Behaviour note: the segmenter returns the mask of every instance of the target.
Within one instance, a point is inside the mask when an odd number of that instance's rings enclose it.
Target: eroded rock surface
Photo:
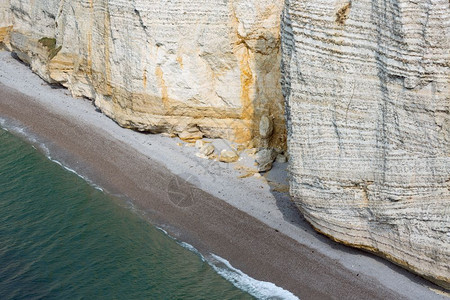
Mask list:
[[[239,155],[234,151],[233,150],[229,150],[223,149],[225,150],[222,150],[219,157],[219,161],[227,163],[231,163],[235,162],[239,159]]]
[[[269,171],[272,167],[273,163],[276,158],[278,154],[275,150],[271,149],[262,149],[256,153],[256,162],[258,166],[258,171],[260,172],[264,172]]]
[[[284,148],[285,140],[284,104],[280,79],[280,62],[282,53],[283,92],[286,100],[289,137],[289,158],[292,174],[291,193],[302,211],[315,228],[339,241],[376,252],[449,288],[450,234],[450,109],[449,65],[450,16],[448,0],[411,1],[401,0],[301,0],[179,0],[175,1],[111,0],[2,0],[0,4],[0,44],[12,50],[46,81],[67,86],[74,95],[93,99],[98,107],[122,126],[142,131],[171,133],[191,142],[204,137],[221,137],[254,147],[268,148],[265,162],[272,162],[276,155],[271,148]],[[222,161],[234,161],[239,158],[234,151],[221,154]],[[284,7],[281,32],[283,43],[280,53],[280,15]]]
[[[8,24],[0,24],[0,43],[8,25],[13,25],[10,36],[13,49],[21,59],[29,63],[34,71],[47,81],[60,83],[70,89],[74,95],[91,98],[102,111],[123,126],[143,131],[182,133],[188,128],[197,127],[205,136],[226,138],[238,142],[258,145],[260,141],[258,126],[262,115],[274,115],[274,135],[270,141],[271,146],[283,146],[285,142],[284,105],[280,84],[280,16],[283,4],[281,0],[260,1],[256,0],[209,0],[148,1],[86,0],[71,1],[51,0],[10,0],[1,2],[0,17],[8,15]]]
[[[449,288],[450,284],[450,61],[449,53],[450,29],[449,0],[414,1],[398,0],[327,1],[323,0],[286,0],[282,21],[282,53],[283,91],[287,100],[288,144],[292,177],[290,190],[300,209],[315,228],[339,241],[378,253]]]
[[[0,3],[0,49],[9,47],[9,34],[12,28],[12,19],[10,7],[10,1],[8,0],[2,0]]]

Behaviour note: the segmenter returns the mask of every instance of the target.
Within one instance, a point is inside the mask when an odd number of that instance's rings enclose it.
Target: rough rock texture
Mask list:
[[[273,123],[271,119],[266,116],[262,116],[260,120],[259,130],[260,136],[261,138],[265,139],[270,138],[273,132]]]
[[[215,147],[213,145],[209,144],[206,144],[200,148],[199,151],[200,154],[206,157],[208,157],[214,153],[215,151]]]
[[[283,89],[287,105],[290,168],[292,173],[291,192],[302,211],[315,228],[339,241],[376,252],[445,286],[450,287],[450,93],[449,72],[450,16],[448,0],[283,0],[189,0],[163,1],[129,0],[0,0],[0,46],[10,48],[46,81],[67,86],[74,95],[90,98],[106,114],[123,126],[143,131],[176,133],[182,138],[192,142],[202,137],[220,137],[265,148],[283,148],[286,138],[282,89],[279,83],[281,64]],[[222,153],[222,158],[231,161],[239,158],[231,153]],[[282,48],[280,53],[280,15],[282,11]]]
[[[287,100],[288,144],[292,176],[291,193],[303,213],[315,228],[339,241],[378,253],[449,288],[450,284],[450,15],[449,0],[408,1],[404,0],[371,0],[351,1],[307,0],[286,0],[282,20],[282,53],[283,91]]]
[[[0,49],[9,46],[9,34],[12,28],[12,19],[10,7],[10,1],[8,0],[4,0],[0,1]]]
[[[285,144],[284,104],[280,86],[280,17],[283,4],[281,0],[260,1],[256,0],[180,0],[176,1],[110,0],[81,0],[73,1],[51,0],[8,0],[0,5],[0,16],[8,13],[9,6],[13,16],[11,38],[13,49],[21,59],[31,64],[32,69],[49,82],[57,82],[69,88],[75,96],[82,96],[93,99],[100,109],[123,126],[143,131],[180,133],[196,126],[205,136],[226,138],[238,142],[252,142],[257,146],[260,141],[258,129],[260,116],[267,115],[274,117],[275,130],[270,143],[273,148]],[[0,40],[5,30],[0,28]]]
[[[239,159],[239,155],[234,151],[230,150],[224,150],[226,149],[222,150],[219,157],[219,161],[229,163],[235,162]]]
[[[258,171],[260,172],[264,172],[268,171],[272,168],[274,160],[275,160],[278,154],[275,150],[271,149],[261,149],[256,155],[256,162],[258,165]]]

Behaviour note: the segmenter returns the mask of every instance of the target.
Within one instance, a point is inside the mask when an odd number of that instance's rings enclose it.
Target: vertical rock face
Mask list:
[[[288,143],[292,174],[291,193],[302,212],[315,228],[339,241],[376,252],[447,287],[450,281],[450,14],[448,0],[283,0],[179,0],[175,1],[117,0],[3,0],[0,4],[0,44],[10,48],[46,81],[67,86],[74,95],[93,99],[98,107],[122,126],[150,132],[172,132],[191,140],[202,135],[226,138],[252,146],[283,147],[285,138],[283,91],[287,106]],[[280,15],[283,10],[281,29],[282,49],[280,53]]]
[[[448,0],[411,1],[401,0],[367,0],[359,1],[337,0],[286,0],[282,20],[282,53],[283,90],[287,102],[288,142],[292,172],[291,193],[301,210],[315,228],[339,241],[376,252],[445,286],[450,287],[450,53],[450,12]]]
[[[272,146],[283,146],[285,142],[284,106],[280,85],[280,16],[283,4],[281,0],[260,1],[254,0],[210,0],[147,1],[87,0],[68,1],[54,0],[10,0],[10,9],[14,16],[10,42],[18,56],[32,65],[33,70],[49,82],[58,82],[69,88],[74,95],[92,98],[100,109],[123,126],[145,131],[164,132],[200,131],[207,136],[227,138],[239,142],[259,143],[258,129],[259,119],[266,114],[275,118],[275,134],[271,141]]]
[[[8,0],[2,0],[0,3],[0,49],[1,49],[5,46],[9,45],[9,32],[11,31],[12,27],[12,20],[10,6],[10,1]]]

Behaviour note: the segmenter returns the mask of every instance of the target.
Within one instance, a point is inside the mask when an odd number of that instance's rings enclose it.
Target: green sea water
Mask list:
[[[252,299],[250,295],[219,275],[202,257],[188,250],[158,229],[108,195],[96,189],[81,178],[53,162],[29,144],[9,132],[0,129],[0,299]],[[231,272],[223,269],[222,275]],[[240,280],[235,278],[235,284]]]

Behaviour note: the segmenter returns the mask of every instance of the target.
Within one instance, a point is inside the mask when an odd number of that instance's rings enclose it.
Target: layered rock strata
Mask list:
[[[449,66],[450,16],[448,0],[409,1],[403,0],[283,0],[179,0],[175,1],[113,0],[3,0],[0,4],[0,45],[12,50],[46,81],[67,86],[74,95],[90,98],[106,114],[123,126],[141,131],[174,133],[186,140],[193,141],[204,136],[224,138],[262,148],[259,155],[261,161],[272,161],[277,154],[271,148],[283,148],[286,139],[283,93],[285,97],[291,177],[291,194],[301,210],[316,229],[341,242],[378,253],[448,288],[450,275],[450,79]],[[208,157],[216,150],[204,145],[199,154]],[[223,160],[236,160],[232,153],[222,153]]]
[[[292,178],[290,190],[298,206],[312,225],[318,230],[338,241],[375,252],[446,287],[450,287],[450,58],[450,10],[448,0],[413,1],[397,0],[330,1],[326,0],[286,0],[282,20],[282,53],[283,91],[286,96],[288,139]]]
[[[94,99],[96,105],[106,114],[123,126],[143,131],[181,133],[190,140],[192,131],[195,136],[219,137],[254,146],[260,145],[258,126],[263,115],[274,119],[274,132],[270,140],[271,147],[283,147],[286,139],[284,117],[284,107],[280,84],[280,16],[282,8],[282,0],[259,1],[255,0],[210,0],[148,1],[86,0],[80,1],[44,0],[9,0],[0,7],[2,14],[12,14],[10,40],[13,50],[23,60],[29,63],[34,71],[49,82],[62,84],[70,89],[74,95]],[[6,30],[0,28],[0,39]]]

